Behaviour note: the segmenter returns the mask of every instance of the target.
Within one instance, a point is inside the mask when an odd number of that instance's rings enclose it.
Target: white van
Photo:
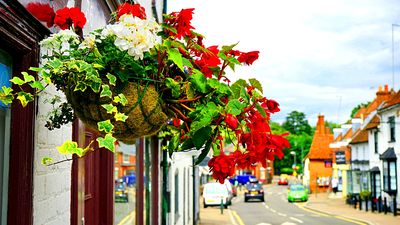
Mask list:
[[[231,198],[227,187],[225,184],[221,184],[218,182],[214,182],[216,183],[208,183],[204,185],[203,194],[203,198],[204,208],[205,208],[212,205],[216,206],[221,204],[221,199],[222,201],[225,209],[226,208],[231,204]]]

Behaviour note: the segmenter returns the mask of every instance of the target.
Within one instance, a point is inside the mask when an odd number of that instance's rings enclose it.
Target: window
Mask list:
[[[378,153],[378,131],[374,131],[373,136],[374,134],[374,152],[377,153]]]
[[[123,154],[123,163],[129,163],[130,161],[130,155],[126,154]]]
[[[396,169],[397,171],[396,159],[391,159],[389,160],[384,160],[383,163],[383,190],[388,193],[391,194],[397,193],[397,176]]]
[[[377,198],[381,195],[381,180],[380,173],[379,171],[375,171],[371,173],[371,177],[372,181],[371,180],[372,188],[372,197]]]
[[[388,118],[389,128],[389,134],[390,142],[395,142],[395,118],[396,117],[392,116]]]

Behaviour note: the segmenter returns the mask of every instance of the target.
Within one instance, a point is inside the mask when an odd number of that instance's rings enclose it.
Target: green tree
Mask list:
[[[331,132],[333,132],[333,129],[336,128],[340,128],[341,125],[333,122],[325,121],[325,126],[329,128],[330,128]]]
[[[354,116],[360,108],[368,107],[371,102],[372,101],[369,101],[365,103],[361,103],[354,107],[351,112],[350,117],[351,118],[355,117]]]
[[[291,134],[298,135],[304,133],[311,135],[312,133],[312,129],[305,117],[305,115],[303,112],[293,111],[286,116],[286,120],[283,124],[282,127],[286,130]]]

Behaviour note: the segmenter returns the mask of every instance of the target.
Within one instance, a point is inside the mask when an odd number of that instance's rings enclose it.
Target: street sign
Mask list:
[[[336,159],[336,164],[346,164],[346,160],[345,153],[344,151],[336,151],[335,155]]]

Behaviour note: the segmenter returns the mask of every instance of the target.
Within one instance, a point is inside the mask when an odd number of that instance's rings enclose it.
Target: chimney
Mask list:
[[[385,102],[389,100],[391,96],[390,92],[389,91],[387,83],[386,85],[385,83],[383,91],[381,86],[379,86],[377,93],[376,91],[376,96],[377,104],[378,106],[382,104],[382,102]]]
[[[319,114],[318,117],[317,125],[316,127],[316,131],[320,133],[321,134],[325,134],[325,128],[324,115]]]

